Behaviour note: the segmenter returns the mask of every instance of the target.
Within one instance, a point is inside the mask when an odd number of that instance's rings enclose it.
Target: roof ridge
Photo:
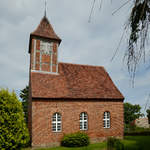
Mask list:
[[[83,66],[92,67],[96,67],[105,69],[104,66],[98,66],[86,64],[78,64],[66,62],[59,62],[59,64],[65,64],[72,65]]]

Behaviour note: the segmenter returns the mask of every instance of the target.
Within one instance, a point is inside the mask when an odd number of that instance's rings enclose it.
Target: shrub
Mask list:
[[[124,150],[124,146],[123,143],[120,142],[120,140],[113,137],[109,137],[107,140],[107,150]]]
[[[107,140],[107,150],[113,150],[114,145],[115,141],[115,138],[111,137],[110,136]]]
[[[9,92],[8,90],[0,89],[0,149],[5,150],[18,150],[27,145],[29,141],[29,136],[27,128],[24,120],[24,116],[21,103],[17,98],[16,94],[14,92],[10,93]]]
[[[116,139],[114,146],[115,150],[124,150],[124,146],[122,142],[121,144],[121,141],[118,139]]]
[[[68,134],[64,136],[61,142],[61,145],[67,147],[80,147],[89,145],[89,138],[87,134],[85,133],[78,132],[76,133]]]

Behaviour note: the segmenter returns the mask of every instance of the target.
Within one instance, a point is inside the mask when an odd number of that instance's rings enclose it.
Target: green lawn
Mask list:
[[[122,141],[125,147],[125,150],[150,150],[150,136],[126,136]],[[106,142],[102,142],[104,143],[98,143],[89,145],[88,147],[72,148],[61,147],[51,148],[46,148],[36,149],[39,150],[106,150]],[[27,149],[23,149],[26,150],[32,150],[29,148]]]
[[[125,150],[150,150],[150,136],[126,136],[124,140],[123,141],[125,148]]]
[[[89,146],[85,147],[72,148],[62,147],[49,148],[45,148],[37,149],[38,150],[105,150],[106,146],[106,142],[104,142],[102,143],[90,144]],[[27,149],[23,149],[26,150],[32,150],[29,148]]]

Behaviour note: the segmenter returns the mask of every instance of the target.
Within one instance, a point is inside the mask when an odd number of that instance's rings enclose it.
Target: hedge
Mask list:
[[[89,138],[87,134],[85,133],[78,132],[76,133],[68,134],[64,136],[61,142],[61,145],[67,147],[80,147],[89,145],[90,141],[89,143]]]

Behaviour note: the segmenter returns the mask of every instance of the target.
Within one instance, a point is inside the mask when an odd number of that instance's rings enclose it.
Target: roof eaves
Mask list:
[[[75,98],[69,97],[71,98],[67,97],[58,97],[56,98],[52,97],[54,98],[48,97],[34,97],[33,95],[32,99],[43,100],[85,100],[83,101],[87,100],[85,101],[93,100],[100,101],[98,100],[103,101],[124,101],[124,97],[120,98]]]

